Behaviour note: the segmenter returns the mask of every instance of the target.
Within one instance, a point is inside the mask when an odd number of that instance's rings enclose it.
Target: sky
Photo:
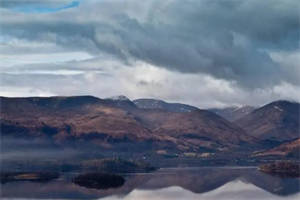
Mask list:
[[[300,26],[300,2],[296,0],[174,0],[47,0],[0,0],[0,96],[48,96],[91,95],[103,98],[118,95],[124,95],[131,99],[144,98],[154,98],[168,101],[185,103],[204,108],[249,105],[257,106],[281,99],[300,101],[300,52],[299,48]]]

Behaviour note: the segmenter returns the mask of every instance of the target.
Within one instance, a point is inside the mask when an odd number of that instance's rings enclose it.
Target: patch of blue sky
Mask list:
[[[80,1],[73,1],[70,3],[62,6],[54,7],[49,5],[33,4],[28,5],[24,5],[17,7],[12,8],[12,10],[19,12],[28,13],[47,13],[58,12],[63,10],[77,7],[80,5]]]

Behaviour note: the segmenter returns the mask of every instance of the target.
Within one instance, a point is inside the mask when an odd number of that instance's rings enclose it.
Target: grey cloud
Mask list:
[[[80,74],[61,75],[55,74],[30,74],[22,73],[18,74],[0,73],[0,95],[11,96],[35,96],[40,95],[44,96],[55,95],[93,95],[103,98],[123,94],[132,99],[141,98],[156,98],[165,100],[171,102],[178,102],[185,103],[203,108],[216,107],[222,107],[234,105],[252,105],[256,106],[265,104],[278,99],[300,100],[299,87],[288,84],[283,84],[270,89],[243,90],[236,85],[227,81],[214,79],[210,76],[199,74],[192,74],[176,72],[172,72],[161,68],[146,66],[136,66],[131,68],[125,67],[121,67],[105,74],[91,71]]]
[[[103,53],[111,54],[126,63],[134,62],[139,60],[172,70],[187,73],[205,73],[221,79],[225,79],[236,83],[242,87],[249,88],[259,88],[270,87],[283,81],[289,82],[286,75],[291,73],[289,68],[283,68],[269,56],[268,52],[278,50],[292,51],[298,48],[299,34],[299,4],[297,0],[289,0],[283,1],[267,0],[263,1],[257,0],[240,1],[234,0],[172,0],[163,2],[152,0],[144,5],[136,0],[125,2],[121,1],[85,1],[79,8],[50,15],[25,14],[13,15],[6,10],[0,25],[4,29],[3,34],[35,41],[52,42],[72,50],[84,50],[96,55]],[[300,84],[295,77],[293,83]]]

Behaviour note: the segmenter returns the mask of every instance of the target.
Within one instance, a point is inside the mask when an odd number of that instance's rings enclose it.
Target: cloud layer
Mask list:
[[[297,0],[278,1],[274,0],[250,0],[246,1],[228,0],[168,0],[164,1],[154,0],[143,2],[136,0],[104,0],[98,1],[90,0],[80,1],[79,7],[70,7],[50,13],[22,12],[13,8],[22,8],[27,1],[2,2],[0,25],[1,29],[0,42],[1,72],[2,87],[10,88],[18,85],[29,77],[33,77],[26,85],[36,91],[47,89],[51,93],[58,94],[83,93],[87,92],[99,96],[107,96],[112,93],[122,93],[133,98],[144,96],[161,98],[176,101],[189,102],[199,106],[212,106],[249,103],[247,97],[256,94],[251,104],[259,104],[280,98],[300,100],[296,90],[300,88],[299,51],[299,4]],[[57,87],[47,84],[55,80],[70,81],[70,86],[65,88]],[[49,7],[49,1],[30,1],[32,6]],[[96,86],[86,77],[97,77]],[[61,2],[55,6],[52,1],[51,7],[61,8]],[[63,1],[64,5],[71,5],[73,1]],[[139,74],[146,74],[144,78],[138,78]],[[43,71],[55,71],[59,72],[37,73]],[[63,60],[60,55],[66,55]],[[45,62],[38,62],[42,58]],[[108,78],[112,82],[105,82]]]

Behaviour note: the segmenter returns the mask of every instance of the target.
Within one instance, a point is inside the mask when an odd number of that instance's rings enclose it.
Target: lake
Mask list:
[[[129,174],[123,174],[126,180],[125,184],[122,187],[103,190],[91,189],[79,186],[71,182],[74,174],[68,173],[64,174],[59,178],[46,183],[28,182],[10,182],[1,185],[1,195],[2,199],[90,199],[117,200],[175,200],[179,199],[204,200],[256,200],[260,199],[269,200],[275,200],[280,199],[293,200],[300,199],[300,178],[283,178],[266,174],[260,172],[254,167],[202,167],[200,168],[163,168],[153,173]]]

